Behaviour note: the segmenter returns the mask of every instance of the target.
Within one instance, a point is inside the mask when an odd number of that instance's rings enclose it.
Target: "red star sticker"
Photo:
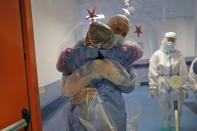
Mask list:
[[[139,26],[135,25],[136,29],[137,30],[133,33],[137,33],[139,39],[140,34],[144,32],[141,31],[141,26],[137,27]]]
[[[85,19],[91,19],[93,23],[94,21],[94,17],[99,17],[95,15],[95,9],[97,8],[95,8],[91,11],[87,9],[87,10],[89,14],[89,16]]]

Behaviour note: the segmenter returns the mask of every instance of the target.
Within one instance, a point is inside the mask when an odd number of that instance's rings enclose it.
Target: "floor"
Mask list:
[[[157,107],[155,98],[151,99],[148,95],[149,95],[149,87],[147,86],[141,86],[137,88],[132,92],[128,94],[124,94],[124,97],[127,102],[127,106],[136,107],[132,110],[134,114],[139,114],[138,125],[138,127],[139,131],[159,131],[160,125],[160,121],[158,115]],[[41,105],[42,109],[43,131],[65,131],[66,129],[64,121],[64,111],[67,101],[64,97],[55,97],[53,93],[54,92],[59,95],[61,90],[61,88],[55,86],[61,86],[59,85],[61,84],[57,83],[51,86],[47,87],[45,94],[41,94],[41,103],[46,106]],[[185,104],[186,103],[183,107],[183,111],[181,119],[180,128],[181,126],[181,131],[197,131],[197,114],[195,114],[194,110],[197,110],[191,102],[195,101],[194,100],[194,95],[190,90],[189,94],[190,94],[189,98],[185,100]],[[46,97],[51,95],[49,94],[53,95],[53,98],[57,98],[52,101],[50,98]],[[42,102],[44,101],[48,101],[45,99],[49,99],[51,103],[46,104],[46,102],[44,103]],[[47,92],[47,90],[52,90],[51,92]]]

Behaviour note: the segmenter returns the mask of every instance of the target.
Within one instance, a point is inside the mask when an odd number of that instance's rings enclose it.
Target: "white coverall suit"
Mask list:
[[[149,77],[149,81],[150,89],[156,91],[156,97],[159,110],[162,127],[166,129],[171,127],[175,128],[174,109],[174,100],[178,100],[178,108],[179,118],[180,118],[182,110],[182,106],[184,101],[184,96],[183,89],[187,89],[189,84],[188,79],[188,73],[185,61],[180,51],[176,50],[170,53],[166,48],[164,43],[166,42],[162,41],[161,49],[156,51],[151,57],[149,62],[150,62],[148,77]],[[177,89],[172,89],[169,84],[170,78],[175,75],[179,75],[182,78],[183,82],[181,88]]]
[[[195,72],[194,74],[193,67],[195,62],[197,62],[197,58],[195,58],[192,63],[190,68],[189,77],[190,86],[193,91],[194,91],[195,97],[195,102],[197,108],[197,75]]]

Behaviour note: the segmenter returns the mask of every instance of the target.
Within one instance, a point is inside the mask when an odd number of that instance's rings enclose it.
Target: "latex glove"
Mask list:
[[[156,93],[156,90],[151,90],[149,95],[151,99],[152,98],[155,96]]]
[[[184,89],[183,88],[183,93],[185,98],[188,98],[189,94],[188,96],[188,90]]]

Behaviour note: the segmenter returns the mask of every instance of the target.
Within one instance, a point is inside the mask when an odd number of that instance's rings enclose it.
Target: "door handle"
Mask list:
[[[31,117],[30,112],[25,108],[23,108],[22,111],[22,115],[23,119],[19,120],[21,121],[16,122],[11,125],[10,125],[7,127],[1,130],[2,131],[17,131],[23,128],[26,130],[24,131],[27,131],[29,123],[30,123]]]

